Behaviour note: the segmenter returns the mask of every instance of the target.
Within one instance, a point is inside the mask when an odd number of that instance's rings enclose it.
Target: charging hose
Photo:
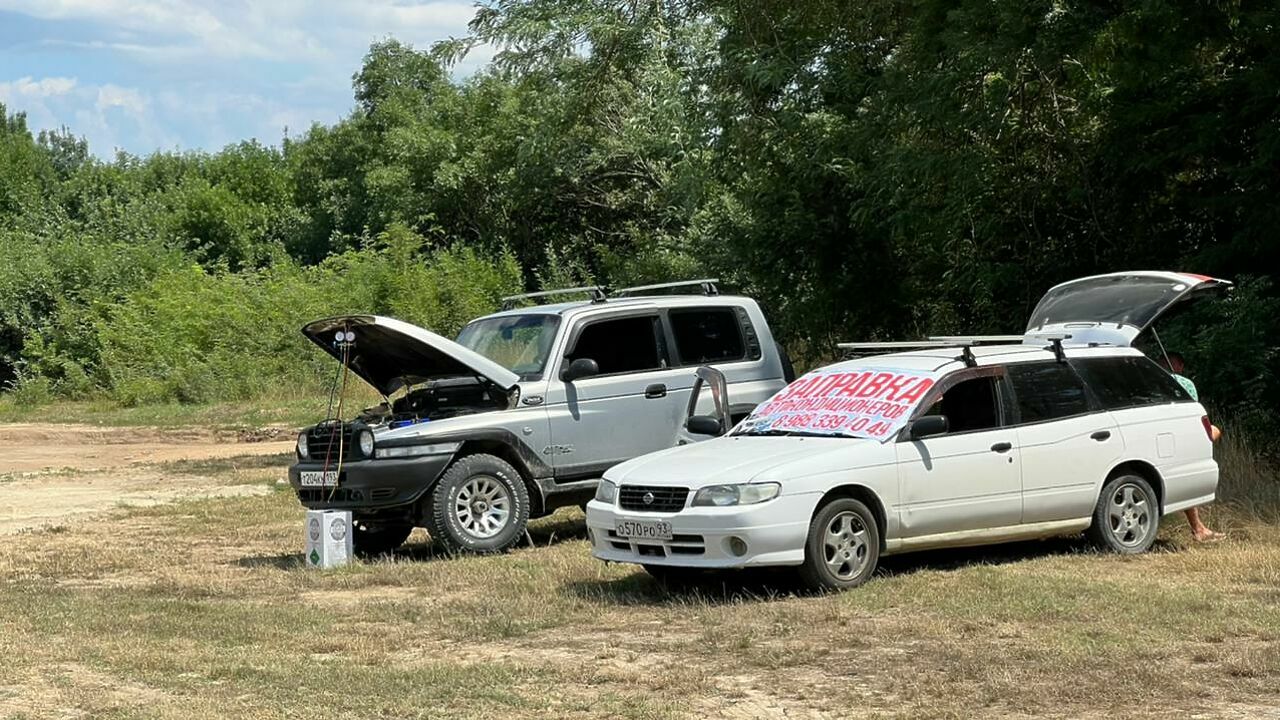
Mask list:
[[[341,363],[341,385],[337,395],[337,410],[334,418],[338,424],[338,453],[337,466],[335,472],[335,480],[329,495],[328,501],[332,502],[338,488],[338,483],[342,468],[345,450],[345,434],[343,426],[342,415],[349,370],[350,352],[353,340],[344,340],[339,344],[342,352]],[[321,476],[323,480],[327,475],[329,464],[332,457],[333,434],[331,432],[325,458],[324,469]],[[350,338],[354,335],[344,330],[343,337]],[[338,378],[335,377],[334,387],[338,388]]]

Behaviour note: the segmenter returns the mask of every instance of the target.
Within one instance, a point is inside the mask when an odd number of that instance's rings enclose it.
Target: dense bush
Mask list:
[[[366,249],[345,252],[310,268],[283,261],[259,272],[211,273],[196,265],[166,273],[102,314],[95,326],[101,344],[103,383],[123,403],[132,404],[174,400],[189,402],[244,399],[279,393],[285,386],[311,392],[333,375],[333,362],[304,339],[298,330],[309,320],[351,312],[393,315],[452,337],[465,321],[494,309],[500,296],[519,291],[521,271],[511,254],[492,256],[464,248],[449,248],[420,254],[421,238],[401,227],[393,227]]]

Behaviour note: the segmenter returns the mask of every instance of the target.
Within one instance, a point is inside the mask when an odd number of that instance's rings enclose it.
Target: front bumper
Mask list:
[[[711,507],[688,507],[676,513],[641,512],[622,509],[593,499],[587,506],[587,523],[593,556],[606,561],[717,569],[777,565],[800,565],[803,561],[810,519],[819,495],[784,495],[767,502],[749,506],[717,508]],[[671,523],[673,539],[669,541],[648,539],[641,540],[620,538],[614,532],[616,519],[639,520],[663,520]],[[736,554],[731,550],[730,541],[735,537],[746,543],[746,553]]]
[[[309,509],[380,509],[412,504],[424,494],[447,467],[452,457],[450,453],[409,458],[360,460],[343,463],[340,469],[331,464],[326,469],[325,464],[307,461],[299,462],[288,468],[289,481],[302,504]],[[340,470],[337,487],[302,487],[300,478],[301,471],[322,471],[327,470]]]

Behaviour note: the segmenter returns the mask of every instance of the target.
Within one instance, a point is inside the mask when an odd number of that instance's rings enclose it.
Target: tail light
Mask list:
[[[1207,436],[1212,442],[1213,438],[1212,425],[1207,415],[1202,416],[1202,423]]]

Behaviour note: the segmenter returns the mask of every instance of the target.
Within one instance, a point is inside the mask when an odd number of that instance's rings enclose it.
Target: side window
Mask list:
[[[1008,365],[1007,371],[1016,396],[1021,423],[1029,423],[1073,416],[1089,412],[1089,405],[1083,384],[1073,370],[1066,364],[1057,362]]]
[[[601,375],[646,371],[666,367],[657,340],[658,318],[654,316],[640,316],[592,322],[585,327],[567,357],[567,362],[581,358],[590,358],[598,363]]]
[[[741,360],[746,357],[746,349],[738,319],[732,308],[710,308],[702,309],[672,310],[668,316],[675,342],[677,355],[683,365],[690,365]]]
[[[997,428],[1000,424],[997,390],[998,377],[986,376],[962,381],[947,389],[943,393],[924,414],[946,415],[949,423],[949,433],[958,433]]]
[[[1191,398],[1174,378],[1146,357],[1123,357],[1096,358],[1073,361],[1073,364],[1103,406],[1108,410],[1187,401]]]

